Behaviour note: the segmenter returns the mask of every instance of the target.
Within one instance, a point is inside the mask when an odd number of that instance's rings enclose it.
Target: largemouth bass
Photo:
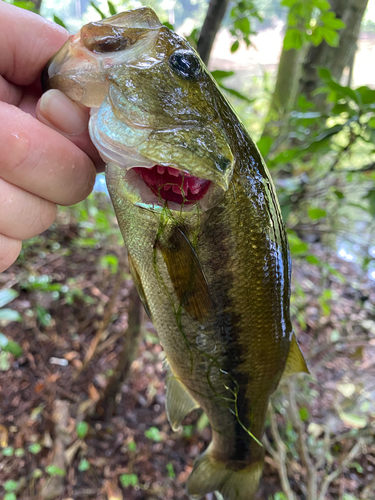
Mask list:
[[[227,500],[252,500],[255,494],[263,468],[264,449],[261,443],[268,403],[283,374],[308,370],[292,330],[289,311],[291,265],[284,226],[272,181],[258,149],[195,51],[185,40],[163,25],[151,9],[141,8],[85,25],[76,35],[71,37],[45,68],[44,87],[59,89],[73,99],[91,108],[90,135],[106,164],[107,184],[128,253],[131,272],[145,307],[156,328],[168,362],[166,410],[173,429],[178,429],[187,413],[200,406],[207,413],[212,429],[212,443],[196,461],[187,484],[189,494],[202,495],[218,489]]]

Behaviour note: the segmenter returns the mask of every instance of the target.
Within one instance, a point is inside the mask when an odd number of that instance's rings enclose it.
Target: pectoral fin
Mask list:
[[[169,239],[167,244],[159,240],[156,244],[160,250],[164,259],[174,288],[181,305],[188,313],[191,317],[198,320],[202,320],[208,316],[212,309],[212,301],[207,282],[197,255],[189,240],[179,227],[176,226],[173,233]]]
[[[129,254],[128,256],[129,268],[135,285],[146,312],[150,319],[151,319],[151,312],[147,302],[142,283],[140,277],[133,260]]]
[[[308,366],[307,368],[306,362],[301,351],[297,340],[294,333],[293,333],[291,342],[290,347],[289,353],[286,364],[283,374],[283,378],[296,373],[302,372],[309,373]]]
[[[167,370],[166,387],[166,413],[171,426],[174,431],[178,431],[181,427],[181,423],[184,417],[193,410],[199,407],[198,403],[192,398],[181,381],[174,375],[168,364]]]

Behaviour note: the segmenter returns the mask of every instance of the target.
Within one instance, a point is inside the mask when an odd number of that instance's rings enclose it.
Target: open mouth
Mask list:
[[[156,195],[164,200],[176,203],[182,205],[187,205],[195,203],[203,198],[210,187],[211,181],[200,178],[174,168],[157,165],[151,168],[135,167],[132,170],[136,172],[142,179],[149,189]]]

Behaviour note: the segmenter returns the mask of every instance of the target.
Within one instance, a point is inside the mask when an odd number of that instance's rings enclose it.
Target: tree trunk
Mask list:
[[[299,83],[299,93],[305,94],[308,99],[315,103],[318,109],[324,110],[325,106],[324,101],[326,97],[321,94],[313,95],[313,93],[321,84],[315,68],[322,67],[329,69],[333,77],[340,81],[345,67],[350,66],[352,60],[357,49],[357,41],[359,34],[362,19],[369,0],[330,0],[332,9],[335,13],[337,18],[341,19],[346,24],[346,28],[339,31],[340,37],[339,47],[331,47],[323,41],[318,47],[310,46],[302,66],[302,76]]]
[[[207,65],[208,63],[214,40],[219,29],[229,3],[229,0],[210,0],[209,6],[203,26],[200,35],[197,46],[197,50],[203,62]]]
[[[297,96],[299,80],[301,76],[302,66],[302,62],[305,56],[308,46],[306,45],[299,50],[293,49],[285,50],[284,45],[280,56],[276,81],[274,92],[271,100],[263,134],[263,136],[267,136],[275,138],[281,137],[284,129],[288,128],[288,114],[293,109]]]

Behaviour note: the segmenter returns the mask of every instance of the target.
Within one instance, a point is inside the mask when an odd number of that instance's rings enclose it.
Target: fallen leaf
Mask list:
[[[107,496],[107,500],[123,500],[123,496],[121,491],[119,487],[113,482],[108,480],[104,482],[104,490]]]

